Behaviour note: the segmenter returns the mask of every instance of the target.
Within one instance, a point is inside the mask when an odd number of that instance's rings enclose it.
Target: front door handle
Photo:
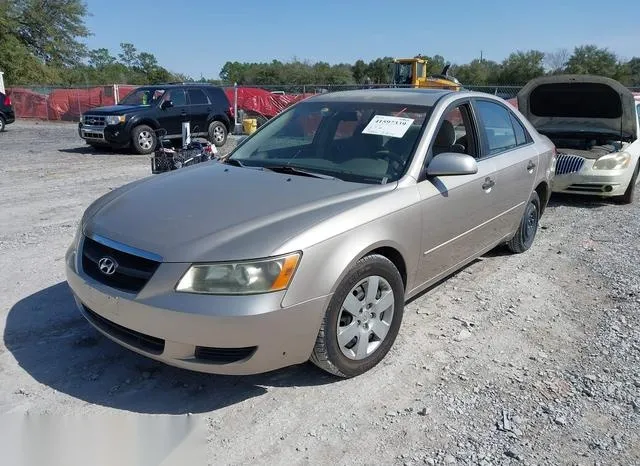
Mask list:
[[[531,160],[528,162],[527,169],[528,171],[532,171],[536,166],[536,164],[532,161]]]
[[[495,185],[495,181],[489,177],[487,177],[484,182],[482,186],[482,189],[486,191],[488,191],[494,187]]]

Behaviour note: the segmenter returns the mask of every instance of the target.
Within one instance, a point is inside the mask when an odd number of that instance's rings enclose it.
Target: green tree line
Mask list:
[[[89,50],[81,41],[91,35],[84,22],[88,12],[82,0],[0,0],[0,71],[4,71],[6,83],[11,86],[24,84],[68,85],[110,84],[114,83],[141,84],[175,81],[194,81],[191,77],[178,73],[173,73],[160,65],[153,54],[137,50],[133,44],[121,43],[119,53],[114,57],[107,48]],[[623,60],[610,50],[592,45],[581,45],[570,51],[562,49],[546,53],[538,50],[516,51],[500,62],[487,59],[476,59],[464,64],[451,63],[450,73],[466,85],[522,85],[532,78],[547,74],[570,73],[602,75],[616,79],[628,86],[640,86],[640,57]],[[353,63],[330,64],[325,62],[310,62],[296,59],[286,62],[275,60],[265,63],[226,62],[218,77],[206,81],[220,83],[250,85],[306,85],[389,84],[392,80],[392,57],[382,57],[366,62],[360,59]],[[438,74],[448,62],[442,55],[427,55],[427,74]]]
[[[594,45],[583,45],[575,48],[571,53],[564,49],[546,53],[536,50],[514,52],[501,62],[484,59],[477,59],[465,64],[452,64],[448,73],[454,76],[465,85],[521,85],[534,78],[547,74],[573,73],[580,74],[594,74],[613,78],[628,86],[640,86],[640,58],[635,57],[627,61],[621,59],[614,53],[605,48],[600,48]],[[249,63],[227,62],[219,74],[224,82],[249,85],[318,84],[318,85],[353,84],[391,84],[393,69],[393,57],[383,57],[367,62],[358,59],[354,64],[311,63],[295,60],[286,64],[276,60],[269,63]],[[431,75],[440,73],[448,63],[442,55],[422,56],[427,59],[427,73]]]

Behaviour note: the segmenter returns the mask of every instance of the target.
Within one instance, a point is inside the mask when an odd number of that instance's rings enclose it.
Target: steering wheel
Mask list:
[[[388,161],[387,175],[388,174],[395,178],[396,176],[400,174],[405,165],[406,161],[403,157],[396,153],[386,149],[375,151],[374,157]]]
[[[377,158],[384,159],[390,162],[395,162],[401,165],[405,164],[404,163],[404,158],[398,154],[394,152],[387,149],[383,149],[375,152],[373,157]]]

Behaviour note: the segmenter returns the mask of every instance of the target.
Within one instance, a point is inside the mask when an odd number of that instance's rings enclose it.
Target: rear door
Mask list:
[[[495,179],[493,213],[496,219],[496,230],[500,236],[508,235],[516,230],[527,202],[534,188],[539,162],[539,154],[531,137],[516,115],[504,104],[491,100],[475,99],[473,103],[479,124],[483,157],[492,159],[495,164]]]
[[[495,174],[495,161],[491,158],[482,158],[478,127],[469,101],[459,101],[447,109],[439,124],[438,131],[427,158],[427,163],[436,152],[461,152],[476,158],[478,169],[477,174],[450,176],[425,177],[418,185],[420,195],[423,227],[422,232],[422,254],[419,270],[419,282],[423,284],[441,278],[496,241],[498,234],[493,221],[495,197],[493,187],[493,181]],[[442,136],[446,131],[441,128],[446,125],[453,125],[454,136]]]
[[[212,110],[211,102],[205,92],[199,88],[187,88],[187,99],[189,106],[189,116],[191,124],[191,133],[198,136],[206,135],[208,130],[207,120]]]
[[[170,100],[174,106],[163,109],[159,106],[158,111],[158,120],[160,127],[166,129],[167,133],[167,137],[181,137],[182,133],[182,122],[188,121],[188,108],[185,91],[181,88],[172,88],[167,90],[163,96],[163,101]]]

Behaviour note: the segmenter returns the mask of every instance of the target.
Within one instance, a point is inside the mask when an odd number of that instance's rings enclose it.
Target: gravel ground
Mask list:
[[[96,197],[120,185],[150,174],[148,157],[92,151],[79,140],[72,124],[17,122],[0,135],[0,323],[4,338],[0,344],[0,413],[86,414],[124,412],[148,414],[193,414],[203,417],[208,429],[208,452],[210,464],[264,463],[269,464],[640,464],[640,204],[626,206],[572,197],[553,197],[532,250],[515,257],[500,249],[492,252],[408,304],[403,325],[394,349],[378,367],[356,379],[338,381],[308,364],[257,376],[229,377],[193,373],[165,366],[118,347],[92,329],[77,312],[64,279],[63,257],[83,209]]]

